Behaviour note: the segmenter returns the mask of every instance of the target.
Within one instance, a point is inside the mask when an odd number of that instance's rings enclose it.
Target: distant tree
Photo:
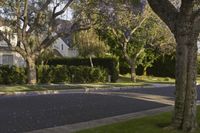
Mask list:
[[[72,13],[73,17],[70,21],[65,20],[61,19],[65,16],[67,10],[74,4],[80,1],[70,0],[56,0],[58,1],[50,0],[7,0],[0,2],[3,4],[0,4],[1,12],[0,17],[2,18],[1,21],[10,29],[8,30],[0,31],[0,35],[8,45],[10,49],[19,53],[20,53],[25,60],[27,64],[28,74],[28,84],[36,84],[36,67],[35,63],[42,52],[50,46],[60,37],[68,36],[74,32],[85,29],[88,29],[89,25],[91,24],[86,17],[82,18],[81,11],[85,10],[85,6],[89,8],[87,1],[81,3],[82,8],[76,9],[79,11]],[[11,41],[10,36],[12,36],[15,35],[17,39],[17,44],[13,45]]]
[[[100,37],[98,34],[98,32],[93,28],[91,28],[91,29],[83,31],[80,31],[74,34],[74,38],[73,41],[74,45],[78,48],[79,54],[79,55],[83,57],[87,57],[96,56],[96,57],[100,56],[104,56],[108,50],[108,46],[105,43]]]
[[[160,48],[165,46],[169,43],[173,43],[173,39],[169,31],[159,18],[150,10],[148,6],[145,9],[144,3],[138,3],[142,5],[137,8],[132,9],[132,7],[125,4],[122,7],[120,2],[117,4],[112,4],[112,8],[111,7],[107,7],[108,10],[112,9],[112,12],[110,10],[110,14],[105,14],[103,18],[104,22],[102,27],[99,28],[102,38],[104,38],[110,47],[111,52],[116,55],[125,59],[130,66],[131,70],[131,80],[134,81],[136,80],[136,74],[135,69],[138,64],[142,65],[146,71],[147,67],[150,67],[155,60],[158,56],[158,54],[154,54],[156,49],[160,49]],[[126,16],[126,19],[123,17]]]
[[[175,108],[172,126],[178,129],[180,129],[188,132],[193,131],[197,128],[196,113],[196,104],[197,96],[196,83],[197,49],[197,42],[200,31],[200,0],[172,0],[174,1],[168,0],[148,0],[149,3],[154,12],[164,21],[174,35],[177,44],[176,49],[176,85]]]
[[[144,70],[144,75],[146,75],[146,71],[148,67],[152,67],[153,63],[161,56],[166,55],[174,55],[175,51],[175,45],[176,47],[175,41],[172,34],[166,25],[157,17],[155,13],[153,13],[151,9],[148,8],[148,12],[150,12],[151,16],[147,19],[144,25],[144,26],[141,27],[144,32],[140,32],[140,34],[144,34],[142,39],[145,40],[144,51],[139,57],[137,63],[137,64],[142,66]]]
[[[131,68],[131,79],[134,83],[136,80],[136,74],[135,70],[136,66],[136,61],[139,55],[144,51],[143,47],[145,43],[141,38],[140,34],[139,35],[140,29],[146,20],[148,16],[148,13],[143,11],[144,6],[140,3],[137,3],[134,9],[131,5],[129,1],[123,3],[119,2],[115,2],[115,3],[110,2],[109,5],[106,1],[103,5],[103,3],[101,3],[102,17],[99,19],[102,19],[102,24],[100,28],[99,26],[99,30],[106,40],[107,38],[107,42],[110,46],[114,53],[115,51],[119,52],[124,58],[130,66]],[[126,16],[126,19],[124,19],[124,16]],[[141,39],[134,39],[136,38],[140,38]]]

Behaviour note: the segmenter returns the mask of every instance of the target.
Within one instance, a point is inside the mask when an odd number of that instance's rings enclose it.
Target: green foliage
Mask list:
[[[108,50],[108,46],[103,42],[105,41],[102,41],[98,34],[95,30],[95,29],[91,28],[93,29],[91,29],[84,31],[80,31],[74,34],[73,38],[73,42],[74,44],[78,49],[79,56],[84,57],[94,56],[98,57],[104,55],[105,55],[105,54]]]
[[[24,68],[20,68],[15,66],[10,66],[4,65],[6,66],[0,66],[0,84],[22,84],[26,83],[26,72]]]
[[[141,117],[143,118],[138,118],[122,122],[111,124],[94,128],[82,130],[83,131],[79,131],[76,133],[184,133],[184,132],[180,130],[176,130],[172,128],[169,128],[171,122],[171,118],[173,115],[172,113],[166,112],[167,113],[163,113],[151,116]],[[199,124],[200,122],[200,107],[198,107],[197,110],[197,118]],[[199,127],[197,130],[192,133],[199,133],[200,131]]]
[[[152,67],[154,62],[161,56],[160,53],[157,52],[155,48],[154,50],[154,47],[147,47],[142,54],[141,53],[137,62],[137,65],[141,67],[139,68],[143,68],[143,73],[141,74],[145,75],[147,74],[146,72],[147,68],[148,68]]]
[[[113,57],[106,57],[104,58],[92,58],[93,63],[95,67],[99,67],[104,69],[109,73],[107,74],[111,75],[111,80],[112,82],[116,82],[118,78],[119,72],[119,70],[118,59]],[[53,58],[55,59],[50,59],[48,63],[50,65],[59,65],[76,66],[91,66],[90,61],[90,59],[88,58]]]
[[[148,68],[147,71],[147,75],[151,75],[159,77],[170,77],[175,78],[175,57],[171,55],[163,55],[165,56],[161,56],[153,63],[152,67]]]
[[[200,74],[200,56],[198,56],[197,59],[197,73]]]
[[[40,65],[38,68],[38,83],[63,83],[70,82],[69,77],[69,69],[65,66],[60,65],[54,66],[44,65]]]
[[[93,68],[85,66],[78,66],[80,67],[74,66],[70,66],[72,67],[69,67],[71,74],[70,74],[72,77],[72,81],[70,82],[75,83],[90,83],[105,82],[107,77],[107,74],[105,70],[98,68]]]
[[[38,82],[41,83],[89,83],[104,82],[106,81],[107,75],[106,71],[102,69],[98,68],[93,68],[85,66],[71,66],[69,67],[65,65],[50,66],[46,65],[40,65],[38,71]]]
[[[51,78],[53,77],[52,72],[50,66],[46,65],[40,65],[42,66],[38,66],[37,73],[37,77],[38,83],[51,83],[53,79]]]
[[[136,71],[137,75],[143,75],[145,71],[145,69],[146,69],[146,74],[149,75],[150,75],[158,77],[170,77],[175,78],[175,59],[174,55],[162,55],[164,56],[160,56],[147,68],[144,67],[147,67],[144,65],[140,65],[142,64],[137,65]],[[125,74],[130,73],[130,67],[127,65],[125,61],[121,60],[120,63],[120,74]],[[200,75],[200,59],[199,57],[198,64],[198,71]]]
[[[49,48],[47,49],[39,55],[38,60],[36,62],[37,64],[41,64],[46,65],[49,59],[54,58],[60,56],[58,55],[57,55],[55,51],[51,48]]]
[[[119,64],[119,68],[120,74],[125,75],[123,74],[127,74],[131,72],[131,68],[130,67],[126,61],[122,59],[120,59]],[[141,65],[137,65],[136,70],[136,75],[143,75],[144,69],[145,68]]]

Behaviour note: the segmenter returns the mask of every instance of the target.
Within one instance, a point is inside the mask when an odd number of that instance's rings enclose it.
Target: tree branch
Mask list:
[[[24,13],[23,18],[24,16],[24,20],[23,23],[24,21],[23,26],[23,30],[22,28],[23,32],[23,34],[24,36],[28,25],[28,0],[24,0]],[[20,19],[20,18],[19,17],[19,19]]]
[[[19,53],[24,57],[26,57],[26,52],[23,50],[25,49],[23,49],[19,46],[18,45],[13,47],[13,46],[10,40],[6,37],[2,31],[0,31],[0,35],[6,43],[11,51],[14,51]]]
[[[64,13],[74,0],[68,0],[67,4],[65,5],[63,9],[53,14],[53,17],[54,19],[60,15]]]
[[[174,33],[175,25],[175,20],[178,18],[176,18],[178,14],[178,11],[177,10],[172,3],[168,0],[148,0],[150,6],[155,13],[165,22],[173,33]]]
[[[192,18],[191,18],[194,24],[194,30],[199,33],[200,31],[200,25],[199,27],[200,23],[200,9],[197,10],[197,11],[193,13]]]
[[[33,24],[32,23],[32,27],[31,25],[28,31],[28,33],[31,33],[37,26],[39,22],[41,15],[41,14],[44,10],[48,8],[48,6],[51,2],[53,0],[46,0],[46,1],[42,6],[36,13],[36,17]]]

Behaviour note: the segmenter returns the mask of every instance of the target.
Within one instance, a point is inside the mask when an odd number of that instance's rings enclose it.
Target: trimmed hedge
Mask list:
[[[71,66],[69,67],[65,65],[61,65],[53,66],[46,65],[44,66],[39,66],[38,69],[38,83],[88,83],[105,82],[107,79],[107,74],[105,70],[98,68],[93,68],[85,66]]]
[[[105,57],[107,58],[92,58],[93,65],[96,67],[102,68],[106,70],[107,70],[108,74],[111,75],[111,82],[116,82],[118,78],[119,74],[119,66],[118,59],[111,57],[113,58],[109,57]],[[54,66],[58,65],[75,66],[91,66],[90,61],[90,59],[88,58],[52,58],[54,59],[50,59],[47,64],[50,65],[54,65]]]
[[[163,55],[165,56],[160,56],[152,65],[152,67],[147,68],[147,75],[149,75],[161,77],[170,77],[175,78],[175,57],[170,55]],[[120,74],[123,74],[130,73],[130,68],[129,66],[125,61],[121,60],[119,65],[120,67]],[[136,69],[136,74],[138,75],[142,75],[144,71],[144,70],[143,66],[139,65],[138,65]],[[198,71],[199,69],[199,75],[200,73],[200,57],[199,60],[199,67]]]
[[[103,82],[107,81],[108,74],[107,73],[104,69],[98,68],[93,68],[85,66],[70,66],[70,67],[63,65],[52,66],[46,65],[42,65],[37,67],[37,77],[38,83],[90,83]],[[4,84],[8,85],[13,84],[23,84],[27,83],[27,75],[26,68],[22,68],[14,66],[9,66],[3,65],[5,66],[0,66],[0,84]]]
[[[197,74],[200,74],[200,56],[198,56],[197,59]]]
[[[5,85],[12,84],[25,84],[27,80],[26,76],[26,72],[24,68],[22,68],[14,66],[2,65],[4,66],[0,66],[0,84],[7,84]]]
[[[153,67],[148,68],[147,71],[147,75],[151,75],[161,77],[168,77],[175,78],[175,57],[174,57],[170,55],[164,55],[166,56],[162,56],[155,61],[152,66]]]
[[[123,74],[127,74],[131,72],[131,69],[129,65],[124,59],[120,59],[119,62],[119,70],[120,74],[125,75]],[[144,68],[140,65],[139,64],[136,68],[136,75],[143,75],[143,70]]]

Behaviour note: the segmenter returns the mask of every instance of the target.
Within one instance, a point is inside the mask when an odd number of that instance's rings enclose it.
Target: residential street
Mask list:
[[[40,129],[58,126],[69,124],[76,123],[109,117],[119,115],[142,111],[157,108],[171,105],[172,103],[174,91],[174,87],[164,87],[160,88],[139,88],[119,90],[95,91],[88,93],[77,93],[60,94],[50,95],[28,96],[19,96],[5,97],[7,96],[0,97],[0,104],[1,108],[0,113],[0,133],[18,133]],[[200,93],[197,94],[200,95]]]

